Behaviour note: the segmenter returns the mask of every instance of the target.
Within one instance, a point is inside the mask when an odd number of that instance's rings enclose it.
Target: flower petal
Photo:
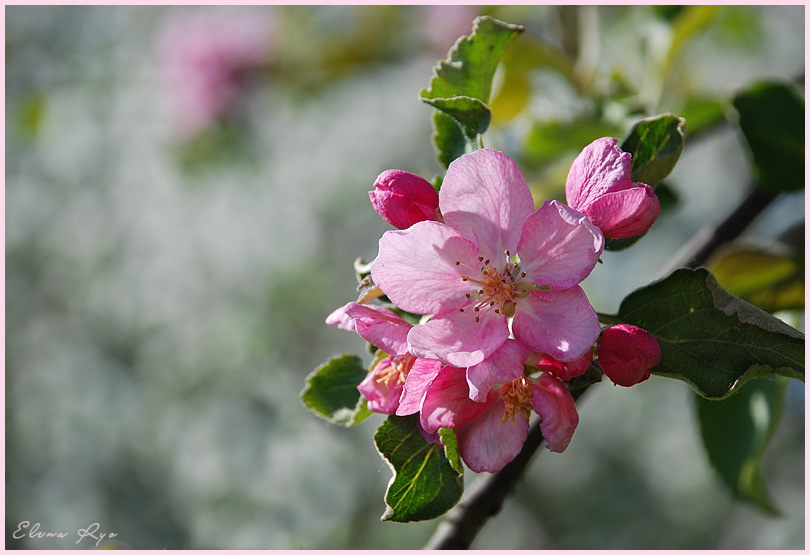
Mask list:
[[[439,313],[427,323],[413,327],[408,335],[409,351],[418,357],[439,359],[453,366],[465,368],[480,363],[498,349],[510,335],[506,317],[488,307],[478,312],[473,312],[474,301],[468,304],[462,313],[457,309]]]
[[[525,220],[534,210],[533,198],[516,163],[504,153],[488,149],[481,149],[472,153],[461,156],[450,164],[439,193],[440,207],[445,223],[456,229],[464,236],[477,243],[481,255],[492,260],[503,260],[504,249],[514,253],[520,238],[521,228]]]
[[[579,283],[588,276],[595,266],[604,246],[604,239],[601,231],[592,224],[586,216],[556,201],[546,201],[539,209],[526,220],[517,251],[521,261],[521,269],[527,273],[527,279],[538,285],[547,285],[555,289],[566,289]]]
[[[567,448],[578,424],[579,420],[574,399],[569,391],[562,382],[548,373],[544,373],[539,378],[531,380],[532,384],[532,400],[533,408],[541,417],[541,430],[547,442],[547,448],[554,452],[562,452]]]
[[[386,358],[378,364],[376,368],[357,386],[358,391],[368,400],[367,406],[371,411],[384,414],[394,414],[397,409],[402,392],[403,386],[394,381],[388,384],[377,381],[378,373],[386,368],[390,365],[390,358]]]
[[[529,352],[520,342],[508,338],[501,347],[483,361],[467,369],[467,380],[470,391],[470,398],[476,401],[483,402],[494,385],[510,381],[523,375],[525,361]]]
[[[493,392],[486,404],[486,408],[472,420],[455,430],[460,455],[468,467],[475,472],[496,472],[500,470],[508,463],[515,458],[522,448],[528,434],[529,422],[524,414],[518,412],[514,424],[511,420],[505,423],[503,421],[505,406],[499,395]]]
[[[372,305],[361,305],[357,303],[347,303],[345,312],[347,316],[354,319],[356,332],[364,339],[390,355],[400,355],[408,352],[407,335],[413,326],[391,310],[383,307]]]
[[[575,377],[583,375],[588,369],[593,359],[593,352],[589,348],[581,357],[565,362],[557,360],[550,356],[544,353],[535,353],[537,359],[535,363],[538,369],[549,373],[563,381],[567,381]]]
[[[584,292],[579,286],[563,290],[532,291],[528,297],[518,301],[512,327],[515,337],[531,350],[546,353],[558,360],[567,361],[580,357],[594,344],[600,332],[599,321]]]
[[[331,326],[335,326],[341,329],[349,331],[355,331],[354,319],[350,317],[345,312],[352,303],[351,302],[336,309],[326,318],[325,323]]]
[[[631,188],[633,184],[631,180],[631,164],[632,154],[620,150],[614,137],[603,137],[586,146],[573,162],[566,180],[566,201],[569,206],[580,212],[597,198],[609,192],[613,192]]]
[[[458,308],[468,301],[464,294],[474,292],[476,284],[462,281],[460,274],[470,275],[479,271],[476,246],[450,227],[437,222],[425,221],[415,224],[406,230],[394,230],[385,232],[379,242],[379,253],[372,265],[372,279],[385,293],[395,305],[406,311],[422,314],[433,314],[447,308]]]
[[[654,191],[649,185],[639,183],[639,186],[621,191],[606,194],[596,199],[585,209],[585,213],[595,226],[600,228],[606,237],[614,239],[633,237],[643,234],[650,228],[657,218],[660,212],[660,205],[659,200]]]
[[[420,422],[426,432],[433,432],[442,427],[447,428],[454,428],[465,423],[473,418],[486,408],[486,404],[473,401],[469,398],[469,391],[463,369],[447,366],[440,371],[431,382],[425,393],[420,411]]]
[[[417,359],[414,363],[409,372],[403,390],[399,406],[396,410],[396,415],[401,416],[405,416],[416,413],[420,410],[425,391],[442,367],[441,361],[424,359]]]

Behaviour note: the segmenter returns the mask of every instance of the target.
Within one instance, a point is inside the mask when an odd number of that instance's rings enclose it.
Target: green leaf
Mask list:
[[[440,428],[439,433],[442,445],[444,446],[444,454],[453,469],[460,474],[464,472],[458,448],[455,431],[454,429]]]
[[[491,90],[492,79],[498,64],[507,46],[523,31],[523,27],[508,24],[494,19],[488,16],[482,16],[475,19],[472,32],[469,36],[460,38],[450,50],[446,59],[440,61],[434,69],[434,75],[430,80],[428,88],[421,91],[420,96],[424,99],[447,99],[459,96],[467,96],[488,103]]]
[[[732,103],[739,114],[739,124],[750,150],[758,183],[763,190],[776,194],[780,192],[804,189],[804,140],[805,134],[804,101],[796,87],[778,83],[766,82],[756,85],[736,96]]]
[[[621,150],[632,153],[632,170],[631,177],[633,181],[644,183],[654,187],[664,179],[673,169],[680,156],[684,146],[684,134],[682,128],[685,123],[684,119],[671,114],[664,114],[642,120],[633,127],[628,135],[620,145]]]
[[[622,301],[618,316],[624,322],[648,330],[659,342],[662,354],[661,364],[652,370],[654,374],[686,381],[700,394],[709,398],[725,398],[749,380],[775,373],[804,381],[804,334],[763,311],[725,291],[710,272],[704,268],[693,270],[684,268],[675,271],[667,277],[634,291]]]
[[[394,475],[389,483],[385,499],[387,507],[382,517],[383,521],[407,522],[433,519],[444,513],[457,503],[463,491],[463,476],[448,459],[441,444],[427,442],[418,428],[418,414],[405,417],[390,416],[378,429],[374,437],[378,451],[391,467]],[[454,439],[451,447],[447,448],[456,466],[460,468]],[[451,437],[445,431],[443,437]]]
[[[364,367],[361,359],[357,356],[345,354],[330,359],[316,369],[308,376],[305,387],[300,394],[301,399],[304,405],[320,417],[332,423],[347,427],[352,426],[366,419],[371,413],[367,407],[365,400],[356,388],[369,373]]]
[[[446,168],[452,160],[465,153],[480,147],[478,138],[489,126],[491,115],[488,105],[494,73],[506,48],[519,33],[523,31],[522,27],[504,23],[487,16],[476,18],[470,36],[460,38],[450,50],[446,59],[439,62],[427,88],[419,92],[423,101],[436,108],[451,119],[434,117],[434,139],[440,161]],[[458,129],[452,127],[451,122],[455,123]]]
[[[473,148],[469,145],[468,140],[460,126],[455,119],[443,112],[437,110],[434,114],[433,119],[433,125],[434,129],[433,140],[437,150],[437,157],[439,161],[445,168],[449,167],[450,163],[454,160],[467,152],[471,152]]]
[[[449,98],[427,99],[424,101],[450,116],[457,121],[465,135],[470,139],[473,139],[484,132],[490,123],[491,115],[489,108],[481,101],[477,99],[464,96]]]
[[[722,286],[731,293],[771,313],[782,310],[804,308],[805,300],[804,273],[804,262],[802,257],[786,252],[779,252],[774,249],[766,249],[751,245],[740,245],[727,248],[711,259],[707,265]]]
[[[743,500],[752,503],[773,516],[779,514],[768,495],[760,468],[760,460],[780,420],[787,389],[787,379],[759,379],[748,382],[734,395],[722,401],[710,400],[696,396],[696,406],[702,439],[710,462],[734,495]]]

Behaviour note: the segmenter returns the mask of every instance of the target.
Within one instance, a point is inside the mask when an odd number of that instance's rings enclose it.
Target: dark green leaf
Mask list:
[[[317,415],[332,423],[348,427],[356,424],[367,418],[371,413],[367,408],[365,400],[356,388],[368,374],[360,358],[354,355],[345,354],[330,359],[316,369],[308,376],[305,387],[301,394],[301,399],[304,404]]]
[[[418,415],[404,417],[390,416],[378,429],[374,437],[379,452],[392,468],[394,475],[389,483],[385,498],[387,507],[381,519],[402,522],[426,520],[436,518],[454,506],[460,498],[463,490],[463,476],[448,459],[441,444],[427,442],[418,428]],[[456,464],[460,467],[454,440],[448,450]],[[445,431],[443,437],[450,437]]]
[[[734,495],[759,507],[770,514],[777,515],[778,511],[774,507],[766,490],[760,467],[761,457],[779,422],[786,393],[787,379],[757,379],[747,383],[734,395],[721,401],[704,399],[696,395],[697,413],[704,445],[711,463]]]
[[[427,99],[424,101],[450,116],[457,121],[465,135],[470,139],[474,139],[485,131],[490,123],[491,115],[489,108],[481,100],[463,96],[449,98]]]
[[[453,469],[460,474],[464,472],[458,448],[455,431],[454,429],[441,428],[439,431],[441,442],[444,447],[444,454]]]
[[[804,334],[772,316],[725,291],[710,272],[704,268],[693,270],[683,268],[658,281],[634,291],[622,301],[618,316],[622,321],[648,330],[659,342],[662,354],[661,364],[652,370],[654,374],[684,380],[704,397],[721,398],[728,396],[750,379],[775,373],[804,381]]]
[[[454,118],[438,110],[434,113],[433,120],[433,125],[434,129],[433,140],[436,146],[438,161],[446,168],[454,160],[467,152],[472,151],[472,147],[468,145],[468,140],[461,128]]]
[[[633,181],[647,184],[654,187],[664,179],[671,172],[679,158],[684,146],[684,134],[682,128],[686,121],[681,118],[668,113],[643,120],[636,124],[619,147],[626,152],[632,153],[632,172],[631,176]]]
[[[758,183],[762,189],[772,193],[799,190],[804,188],[804,143],[805,131],[804,100],[796,88],[788,85],[776,83],[761,83],[736,96],[733,104],[739,114],[739,124],[750,149]]]

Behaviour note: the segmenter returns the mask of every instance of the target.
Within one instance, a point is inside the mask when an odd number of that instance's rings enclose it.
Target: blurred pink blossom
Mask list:
[[[258,11],[242,12],[209,11],[181,14],[167,24],[161,37],[159,49],[165,84],[168,89],[173,115],[184,136],[193,136],[224,116],[243,90],[246,73],[267,63],[274,52],[273,35],[273,21],[266,12]]]
[[[423,18],[423,30],[426,41],[435,52],[444,56],[461,35],[468,35],[472,32],[473,21],[478,14],[479,10],[477,6],[451,5],[431,5],[424,7]]]

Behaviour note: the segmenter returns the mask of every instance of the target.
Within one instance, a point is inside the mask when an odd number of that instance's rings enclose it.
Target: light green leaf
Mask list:
[[[364,367],[361,359],[354,355],[345,354],[330,359],[316,369],[308,376],[305,387],[300,394],[301,399],[304,405],[320,417],[332,423],[347,427],[352,426],[366,419],[371,413],[368,408],[365,400],[356,388],[369,373]]]
[[[721,401],[710,400],[696,396],[696,407],[703,442],[710,462],[734,495],[743,500],[752,503],[771,515],[779,515],[768,494],[760,467],[760,460],[780,420],[786,394],[787,379],[757,379],[747,383],[734,395]]]
[[[710,398],[722,398],[734,393],[745,381],[775,373],[804,381],[804,334],[772,316],[725,291],[710,272],[704,268],[693,270],[682,268],[667,277],[634,291],[622,301],[618,316],[623,322],[638,326],[650,332],[660,344],[662,355],[661,364],[652,370],[654,374],[686,381],[701,395]]]
[[[378,451],[391,467],[394,475],[389,483],[385,499],[387,507],[381,519],[399,522],[421,521],[435,518],[444,513],[457,503],[463,491],[463,475],[453,467],[459,464],[454,440],[448,449],[455,464],[449,461],[441,444],[427,442],[418,428],[418,414],[405,417],[390,416],[378,429],[374,437]],[[451,437],[445,431],[444,437]]]
[[[425,99],[424,101],[445,113],[455,119],[468,139],[472,140],[485,131],[490,123],[491,115],[489,108],[481,101],[477,99],[464,96],[449,98]]]
[[[628,135],[620,145],[621,150],[632,153],[632,170],[631,177],[633,181],[644,183],[654,187],[670,174],[684,149],[684,134],[682,128],[685,123],[684,119],[671,114],[664,114],[642,120],[633,127]]]
[[[449,167],[451,162],[462,155],[473,150],[473,146],[469,144],[468,140],[461,127],[455,119],[443,112],[436,110],[433,117],[433,125],[434,129],[433,140],[436,147],[438,160],[445,168]]]
[[[803,257],[792,255],[788,252],[781,252],[752,245],[739,245],[725,249],[712,258],[707,265],[722,286],[731,293],[771,313],[783,310],[804,308],[805,300],[804,273],[804,264]]]
[[[763,82],[736,96],[733,104],[739,114],[739,125],[749,146],[758,183],[762,189],[775,194],[780,192],[804,189],[804,144],[805,133],[804,100],[797,88],[781,83]]]
[[[445,118],[434,117],[434,139],[440,161],[446,168],[452,160],[465,153],[480,147],[480,136],[489,126],[491,115],[488,105],[494,73],[507,46],[523,31],[522,27],[504,23],[487,16],[476,18],[471,35],[460,38],[450,50],[446,59],[439,62],[427,88],[420,91],[421,99],[449,117],[449,121]],[[451,123],[456,123],[456,130]]]
[[[459,96],[465,96],[477,99],[486,104],[489,100],[493,76],[505,49],[524,29],[522,27],[501,22],[488,16],[482,16],[475,19],[472,32],[469,36],[460,38],[450,50],[446,59],[439,62],[434,69],[434,75],[430,80],[428,88],[421,91],[420,96],[424,99],[447,99]]]

